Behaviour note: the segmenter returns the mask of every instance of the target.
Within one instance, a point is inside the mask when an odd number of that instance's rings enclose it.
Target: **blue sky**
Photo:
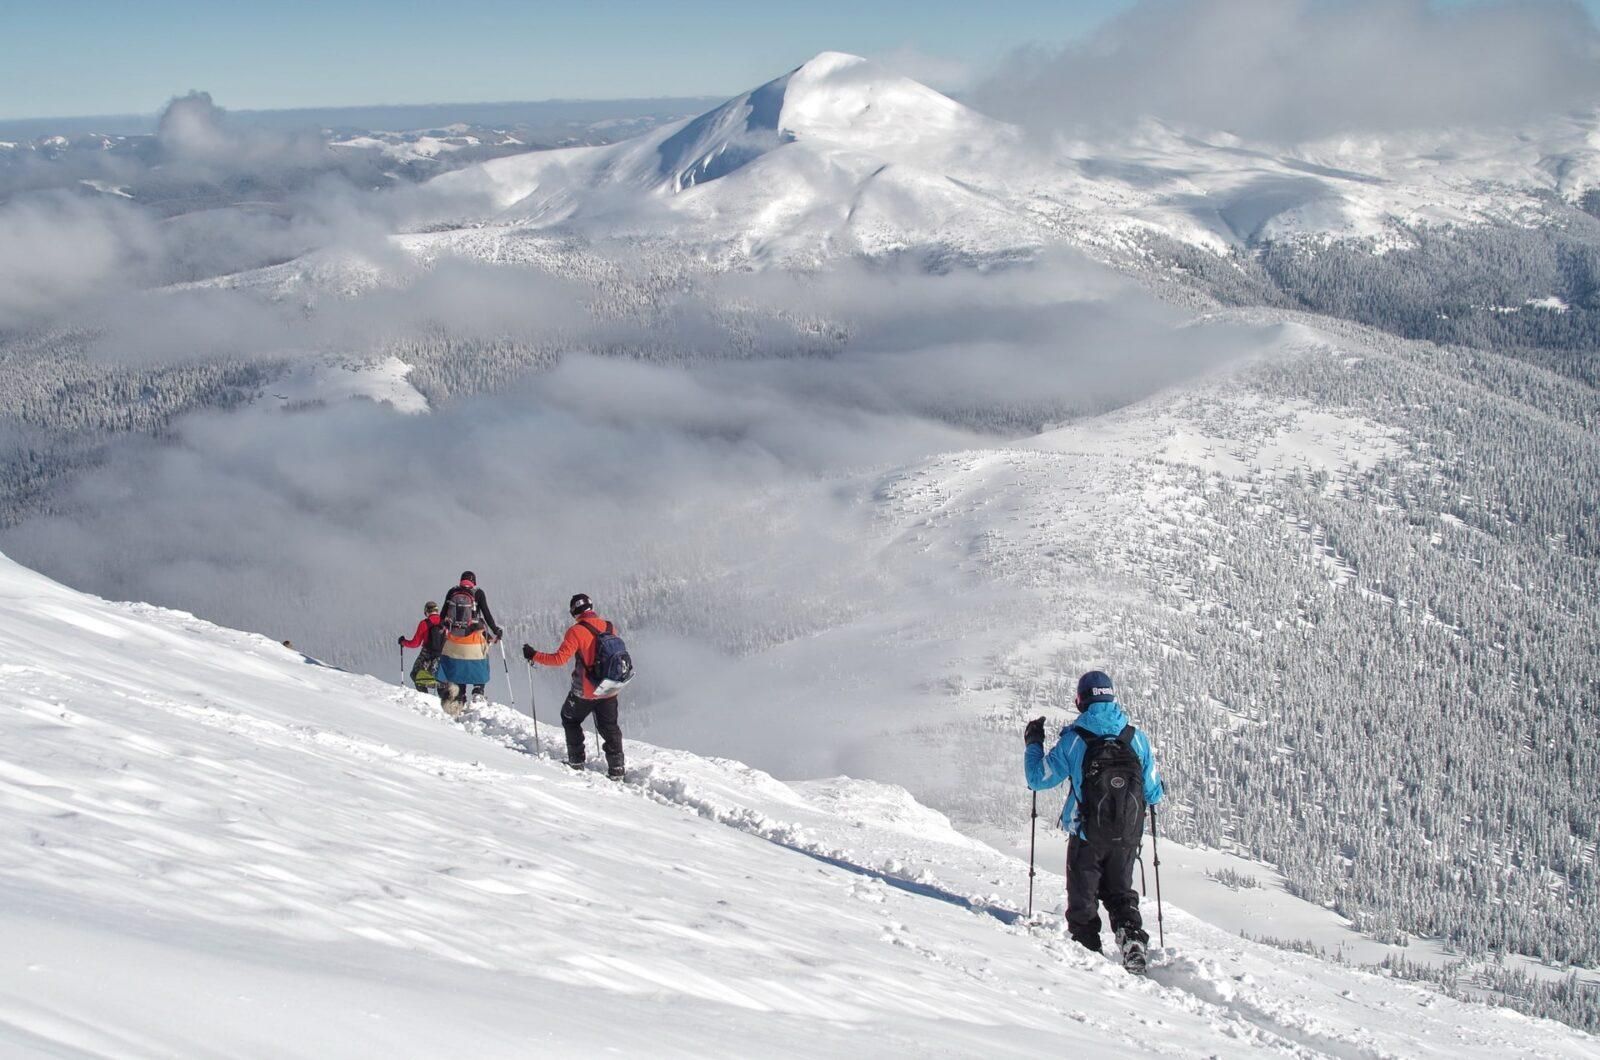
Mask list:
[[[822,50],[914,54],[981,67],[1025,40],[1059,41],[1083,31],[1128,0],[1015,0],[993,5],[937,0],[802,0],[792,3],[616,0],[558,3],[463,0],[447,4],[392,0],[339,0],[209,4],[163,0],[0,0],[0,118],[154,112],[172,96],[193,89],[209,90],[220,105],[241,109],[381,103],[728,94],[762,82]]]
[[[468,0],[422,3],[411,0],[263,0],[209,4],[163,0],[0,0],[0,118],[155,112],[172,96],[200,88],[232,110],[365,104],[729,94],[753,86],[827,48],[897,58],[904,71],[943,88],[959,81],[961,70],[983,70],[1025,42],[1059,43],[1131,4],[1131,0],[1011,0],[981,5],[972,0],[801,0],[787,3],[722,0],[595,0],[561,3]],[[1591,11],[1600,10],[1600,0],[1584,0]]]

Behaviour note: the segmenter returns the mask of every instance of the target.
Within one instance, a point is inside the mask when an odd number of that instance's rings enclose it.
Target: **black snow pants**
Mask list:
[[[585,735],[582,726],[592,713],[600,734],[609,772],[620,775],[624,767],[623,739],[618,717],[619,706],[617,697],[589,700],[570,693],[560,711],[567,745],[568,763],[575,766],[582,765],[586,760]]]
[[[1128,937],[1147,943],[1149,938],[1142,927],[1138,893],[1133,884],[1134,867],[1141,848],[1137,846],[1099,849],[1075,834],[1068,843],[1068,895],[1067,920],[1071,936],[1084,947],[1097,952],[1101,950],[1099,904],[1104,902],[1113,932],[1126,928]]]

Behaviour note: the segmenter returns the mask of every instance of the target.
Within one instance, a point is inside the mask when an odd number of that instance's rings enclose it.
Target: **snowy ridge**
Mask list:
[[[631,782],[620,787],[548,760],[524,717],[499,707],[454,726],[424,697],[321,665],[264,637],[227,631],[180,613],[86,598],[0,558],[0,625],[12,650],[4,667],[0,914],[12,958],[0,974],[0,1048],[17,1055],[120,1056],[223,1054],[428,1056],[465,1048],[479,1056],[574,1055],[604,1048],[661,1055],[1058,1055],[1066,1042],[1087,1055],[1214,1055],[1252,1046],[1287,1055],[1584,1056],[1594,1045],[1584,1034],[1237,940],[1168,908],[1168,944],[1145,983],[1069,943],[1051,918],[1036,928],[1013,922],[1026,874],[1017,861],[958,834],[896,789],[838,779],[791,786],[736,763],[630,744]],[[1060,879],[1044,875],[1040,895],[1059,894]]]
[[[937,262],[1011,262],[1059,244],[1164,280],[1175,246],[1222,257],[1268,244],[1317,249],[1348,242],[1376,255],[1417,247],[1420,233],[1495,226],[1515,232],[1570,224],[1600,181],[1600,113],[1570,113],[1515,131],[1454,129],[1287,144],[1245,141],[1225,131],[1182,129],[1149,119],[1092,140],[1046,143],[858,56],[827,52],[698,116],[615,143],[509,155],[443,173],[425,184],[428,224],[390,237],[395,247],[425,265],[444,255],[535,265],[552,239],[623,248],[671,248],[702,267],[819,266],[836,259],[918,255]],[[406,262],[326,261],[314,254],[225,281],[300,296],[320,287],[341,295],[409,278]]]
[[[1566,115],[1522,131],[1443,130],[1382,137],[1347,137],[1289,145],[1245,142],[1232,134],[1179,129],[1148,119],[1108,139],[1050,145],[1029,143],[1020,131],[856,56],[829,52],[699,117],[621,144],[498,159],[436,178],[431,186],[442,193],[480,197],[491,204],[490,224],[566,228],[598,237],[633,236],[697,246],[730,246],[729,263],[751,260],[813,261],[837,254],[883,255],[929,244],[980,256],[1028,252],[1058,240],[1102,254],[1145,256],[1144,239],[1155,236],[1219,253],[1265,241],[1367,240],[1377,252],[1412,244],[1417,227],[1494,224],[1525,226],[1552,223],[1552,201],[1575,205],[1600,178],[1597,114]]]

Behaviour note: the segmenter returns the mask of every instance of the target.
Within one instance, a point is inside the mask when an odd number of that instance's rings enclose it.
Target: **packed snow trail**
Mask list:
[[[504,708],[487,708],[453,725],[430,698],[311,662],[271,641],[147,606],[111,604],[75,593],[0,558],[1,738],[0,923],[8,959],[0,968],[0,1052],[21,1056],[507,1056],[583,1054],[857,1056],[1217,1055],[1252,1047],[1289,1055],[1593,1055],[1594,1041],[1566,1028],[1448,999],[1437,993],[1237,941],[1169,910],[1169,942],[1144,982],[1071,944],[1057,928],[1006,923],[1024,874],[1016,861],[962,835],[897,789],[839,779],[790,786],[740,764],[630,744],[631,782],[620,786],[534,754],[530,723]]]

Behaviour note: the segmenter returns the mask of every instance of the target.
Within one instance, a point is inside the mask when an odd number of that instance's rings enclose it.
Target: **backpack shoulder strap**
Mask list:
[[[1127,724],[1121,731],[1116,738],[1120,743],[1131,748],[1133,740],[1137,732],[1136,727],[1131,724]]]
[[[586,621],[580,619],[578,624],[589,630],[597,639],[604,634],[610,634],[613,629],[612,624],[608,621],[604,630],[599,629],[592,625]]]

